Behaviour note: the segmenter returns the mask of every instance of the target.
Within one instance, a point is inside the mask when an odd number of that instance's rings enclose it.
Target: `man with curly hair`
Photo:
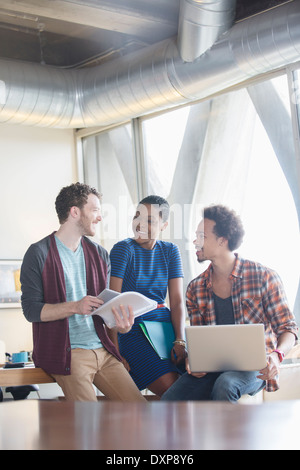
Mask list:
[[[41,240],[31,245],[25,254],[21,269],[22,307],[25,317],[33,326],[33,360],[36,366],[40,367],[53,377],[63,390],[66,399],[74,401],[97,401],[94,385],[109,399],[123,401],[145,401],[123,365],[119,354],[107,333],[105,324],[100,316],[91,313],[104,302],[96,296],[109,285],[110,263],[108,254],[105,249],[87,237],[95,235],[97,224],[101,221],[100,196],[96,190],[85,184],[77,183],[63,188],[56,199],[55,205],[60,225],[59,229]],[[121,316],[117,310],[115,314],[118,332],[125,333],[130,330],[134,320],[132,309],[123,307]]]
[[[230,371],[207,373],[203,372],[191,373],[187,364],[187,372],[178,379],[163,395],[162,400],[215,400],[235,402],[244,394],[253,395],[265,387],[267,391],[276,391],[279,387],[279,364],[295,343],[297,336],[297,328],[294,317],[288,306],[282,283],[276,272],[258,263],[244,259],[234,252],[242,243],[244,231],[240,218],[233,211],[222,205],[214,205],[204,209],[203,219],[198,226],[194,243],[198,262],[211,261],[209,267],[188,285],[186,296],[186,303],[191,325],[239,324],[246,323],[264,323],[267,358],[267,367],[260,371]]]

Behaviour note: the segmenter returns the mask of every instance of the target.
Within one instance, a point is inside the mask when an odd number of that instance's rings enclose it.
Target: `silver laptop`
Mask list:
[[[265,345],[264,324],[240,324],[238,325],[220,325],[190,326],[186,327],[186,336],[189,364],[191,372],[213,372],[230,370],[251,371],[257,371],[265,368],[267,363]]]

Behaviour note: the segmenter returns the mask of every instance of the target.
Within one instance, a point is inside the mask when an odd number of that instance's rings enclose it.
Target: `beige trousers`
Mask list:
[[[127,402],[140,401],[146,401],[138,389],[130,375],[121,362],[120,362],[104,348],[100,348],[95,350],[79,349],[73,349],[71,357],[71,375],[63,375],[51,374],[62,389],[66,399],[72,401],[97,401],[97,399],[93,384],[104,394],[107,399]]]

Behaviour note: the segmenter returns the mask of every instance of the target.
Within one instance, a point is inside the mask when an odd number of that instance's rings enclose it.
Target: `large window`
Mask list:
[[[289,88],[287,75],[280,75],[238,90],[215,97],[209,100],[136,121],[139,125],[125,125],[84,139],[84,156],[85,178],[88,183],[97,185],[103,194],[104,207],[109,209],[105,215],[101,238],[103,244],[109,249],[116,240],[131,236],[131,219],[134,207],[139,197],[151,194],[157,194],[168,199],[171,206],[170,224],[163,237],[178,244],[182,254],[185,274],[185,285],[204,268],[197,264],[192,240],[204,206],[218,202],[233,208],[241,215],[246,233],[244,242],[239,251],[242,255],[266,265],[278,271],[283,280],[291,307],[294,305],[298,288],[300,267],[300,252],[298,214],[300,204],[299,147],[299,132],[300,72],[295,70],[293,77],[293,89]]]

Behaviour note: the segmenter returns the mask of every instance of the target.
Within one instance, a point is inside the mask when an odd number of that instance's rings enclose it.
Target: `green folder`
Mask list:
[[[172,323],[168,322],[145,321],[140,323],[140,327],[153,348],[161,359],[171,359],[171,351],[173,347],[173,343],[175,339],[175,335]]]

